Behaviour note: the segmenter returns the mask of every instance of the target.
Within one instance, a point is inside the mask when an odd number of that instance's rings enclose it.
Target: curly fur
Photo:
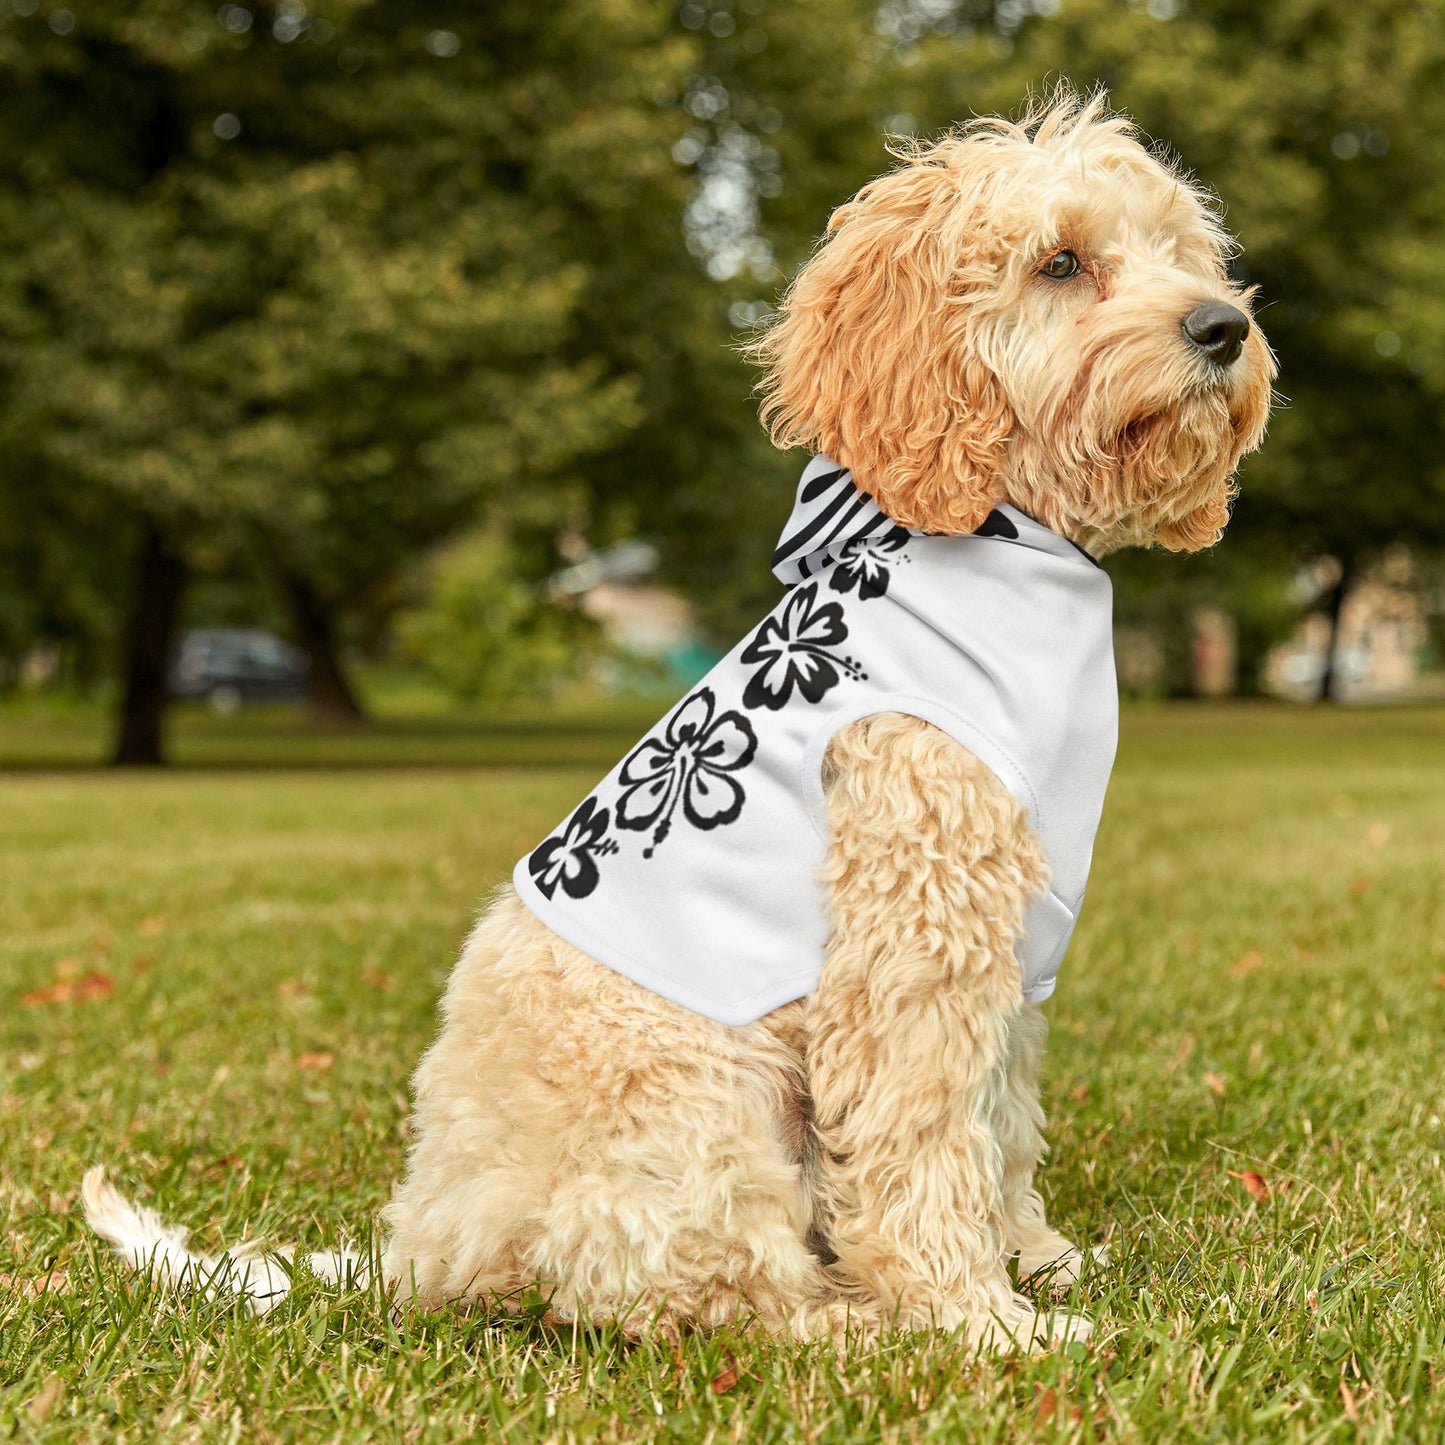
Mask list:
[[[718,1323],[750,1310],[781,1326],[795,1302],[821,1292],[820,1264],[804,1243],[810,1224],[809,1195],[803,1180],[801,1005],[793,1005],[748,1028],[732,1029],[684,1010],[597,963],[551,934],[506,888],[470,938],[443,1000],[444,1028],[416,1073],[415,1143],[407,1178],[385,1212],[391,1231],[385,1268],[424,1303],[547,1288],[557,1317],[612,1316],[673,1331],[684,1321]]]
[[[441,1033],[418,1068],[409,1170],[387,1209],[386,1277],[400,1294],[428,1305],[464,1298],[506,1303],[540,1286],[557,1318],[608,1317],[668,1334],[746,1316],[768,1331],[871,1337],[889,1325],[959,1327],[979,1346],[1033,1346],[1087,1334],[1087,1321],[1042,1315],[1010,1286],[1006,1261],[1068,1281],[1081,1255],[1047,1224],[1033,1175],[1045,1148],[1037,1079],[1045,1032],[1042,1014],[1023,1004],[1014,944],[1027,906],[1048,884],[1041,849],[1014,797],[978,758],[919,719],[887,714],[856,721],[833,738],[824,769],[831,835],[821,884],[834,929],[816,992],[744,1028],[727,1028],[661,998],[562,943],[503,888],[473,932],[445,994]],[[1225,274],[1229,243],[1212,203],[1103,106],[1060,93],[1018,122],[979,120],[931,144],[903,147],[900,165],[841,207],[753,352],[765,368],[763,412],[777,444],[826,450],[899,522],[935,533],[970,532],[1003,499],[1097,553],[1123,545],[1208,546],[1226,524],[1233,469],[1264,432],[1274,362],[1257,328],[1231,367],[1213,366],[1186,342],[1181,321],[1201,301],[1249,302]],[[197,1264],[153,1217],[143,1219],[95,1178],[93,1223],[133,1261],[163,1243],[172,1279]],[[1080,274],[1056,283],[1039,268],[1062,248],[1080,257]]]
[[[505,888],[474,930],[443,999],[443,1031],[416,1071],[411,1167],[385,1213],[391,1233],[383,1269],[422,1305],[464,1298],[511,1300],[542,1287],[557,1319],[604,1316],[668,1334],[749,1316],[767,1330],[842,1337],[849,1329],[869,1337],[888,1324],[970,1326],[983,1343],[1083,1332],[1078,1321],[1042,1317],[1010,1288],[1004,1264],[1030,1226],[1027,1201],[1042,1137],[1030,1127],[1000,1136],[992,1117],[1009,1109],[1011,1066],[1038,1038],[1038,1011],[1023,1008],[1012,944],[1028,899],[1045,884],[1044,861],[1017,803],[983,764],[927,724],[891,714],[854,723],[833,741],[826,772],[832,839],[825,872],[838,929],[820,989],[749,1026],[731,1029],[677,1006],[592,960],[552,934]]]

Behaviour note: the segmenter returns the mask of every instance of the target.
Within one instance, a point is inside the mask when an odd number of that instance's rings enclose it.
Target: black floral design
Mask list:
[[[762,664],[746,683],[743,704],[750,709],[765,707],[776,712],[786,705],[796,687],[808,703],[817,703],[846,675],[862,681],[867,676],[858,663],[831,650],[846,640],[848,631],[840,602],[817,603],[818,583],[795,587],[777,612],[764,620],[741,654],[743,664]]]
[[[716,700],[712,690],[703,687],[685,699],[671,717],[662,738],[647,738],[627,757],[619,776],[626,788],[616,803],[616,825],[635,831],[654,830],[642,856],[651,858],[654,848],[666,838],[679,803],[687,821],[699,829],[710,830],[737,820],[745,801],[745,790],[732,775],[747,767],[756,752],[757,737],[748,719],[736,710],[715,714]]]
[[[910,539],[910,533],[903,527],[895,527],[878,536],[858,539],[848,543],[842,550],[830,578],[830,588],[841,593],[850,592],[856,584],[860,601],[884,596],[888,589],[892,566],[909,558],[896,556]]]
[[[570,898],[584,899],[595,890],[600,876],[596,859],[618,852],[618,844],[606,836],[610,821],[609,809],[596,805],[595,799],[589,797],[573,813],[560,833],[549,838],[534,850],[528,861],[529,871],[538,890],[548,899],[552,899],[559,885]]]
[[[1001,537],[1011,540],[1017,540],[1020,535],[1015,524],[999,510],[995,509],[988,514],[984,521],[975,531],[973,535],[989,537]]]

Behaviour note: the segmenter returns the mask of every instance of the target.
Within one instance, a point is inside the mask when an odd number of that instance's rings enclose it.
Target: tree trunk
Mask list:
[[[1318,701],[1338,701],[1339,677],[1337,663],[1342,612],[1348,591],[1354,580],[1354,564],[1352,558],[1342,557],[1340,561],[1340,574],[1328,597],[1326,611],[1329,628]]]
[[[312,708],[317,721],[330,727],[365,722],[366,714],[343,668],[338,654],[333,610],[305,576],[287,571],[282,579],[299,643],[309,655],[311,663],[309,685]]]
[[[163,763],[163,720],[168,697],[168,669],[187,572],[186,564],[157,526],[148,523],[138,552],[130,613],[125,630],[123,692],[118,732],[111,762],[119,766],[157,766]]]

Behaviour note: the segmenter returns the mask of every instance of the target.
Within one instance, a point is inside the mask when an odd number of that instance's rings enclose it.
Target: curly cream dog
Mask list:
[[[715,1021],[623,976],[552,933],[508,886],[499,893],[470,937],[444,997],[442,1032],[417,1069],[410,1167],[387,1210],[386,1278],[421,1304],[514,1297],[541,1284],[558,1319],[609,1317],[661,1333],[748,1316],[772,1332],[832,1336],[893,1326],[961,1328],[979,1346],[1035,1345],[1088,1332],[1080,1318],[1042,1315],[1011,1287],[1007,1265],[1074,1276],[1080,1253],[1048,1224],[1033,1178],[1044,1147],[1037,1078],[1046,1029],[1039,1009],[1024,1002],[1017,948],[1028,906],[1048,887],[1048,862],[1025,809],[988,763],[937,726],[899,711],[853,719],[832,737],[821,766],[828,832],[820,886],[831,931],[812,992],[741,1026]],[[1233,471],[1265,431],[1274,362],[1225,266],[1231,246],[1209,201],[1102,104],[1059,95],[1017,124],[990,118],[902,152],[901,163],[840,208],[754,351],[765,369],[764,414],[776,444],[827,453],[898,526],[923,534],[970,536],[1004,503],[1096,557],[1128,544],[1191,550],[1214,544],[1227,522]],[[85,1193],[93,1224],[135,1260],[179,1241],[127,1206],[94,1170]]]

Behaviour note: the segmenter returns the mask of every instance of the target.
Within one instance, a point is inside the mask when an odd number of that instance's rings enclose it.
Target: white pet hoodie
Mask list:
[[[1039,1002],[1050,994],[1081,903],[1116,743],[1117,719],[1109,579],[1080,548],[1006,505],[970,537],[929,536],[898,527],[835,464],[819,456],[806,469],[773,566],[790,591],[749,637],[732,650],[514,871],[519,896],[553,931],[597,960],[677,1003],[728,1025],[743,1025],[813,990],[819,979],[830,929],[819,873],[828,834],[820,767],[829,741],[842,726],[870,714],[901,711],[936,725],[987,764],[1027,811],[1049,860],[1052,890],[1029,908],[1017,948],[1025,999]]]

